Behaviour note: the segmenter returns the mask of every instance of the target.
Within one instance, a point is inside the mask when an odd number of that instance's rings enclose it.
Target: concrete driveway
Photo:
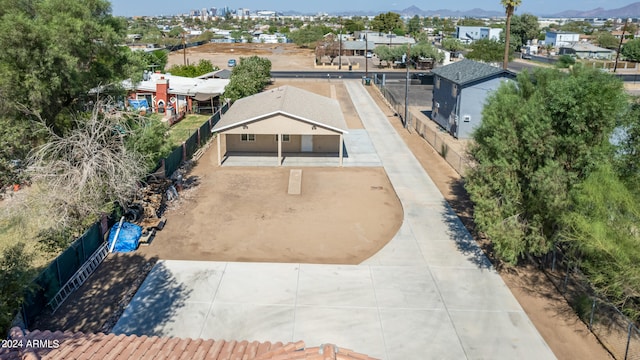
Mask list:
[[[555,357],[507,287],[488,261],[423,169],[359,81],[345,81],[346,86],[378,155],[404,208],[405,218],[399,232],[381,251],[359,266],[332,265],[159,261],[113,330],[114,333],[201,338],[263,340],[287,342],[301,340],[311,346],[329,342],[382,359],[551,359]]]

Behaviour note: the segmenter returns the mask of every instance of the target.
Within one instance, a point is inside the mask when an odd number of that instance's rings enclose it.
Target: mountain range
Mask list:
[[[620,8],[607,10],[602,8],[598,8],[591,10],[569,10],[553,14],[533,14],[541,17],[564,18],[636,18],[640,18],[640,2],[636,2]],[[434,10],[422,10],[416,6],[412,6],[402,10],[389,10],[402,15],[411,17],[415,15],[433,17],[433,16],[448,17],[500,17],[505,16],[504,11],[490,11],[477,8],[465,11],[444,9]],[[337,16],[343,15],[360,16],[373,16],[378,15],[381,11],[354,11],[348,12],[331,13]],[[283,12],[290,15],[301,14],[295,11]]]

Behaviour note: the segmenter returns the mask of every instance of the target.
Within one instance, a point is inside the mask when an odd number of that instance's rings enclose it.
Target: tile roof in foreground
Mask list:
[[[107,360],[134,359],[138,360],[153,359],[228,360],[376,360],[363,354],[358,353],[329,344],[325,344],[317,347],[306,347],[303,341],[285,344],[281,343],[192,339],[172,338],[152,336],[120,335],[99,333],[95,334],[86,334],[77,332],[24,331],[16,326],[11,330],[9,339],[15,345],[21,344],[21,347],[7,348],[0,349],[0,360],[19,359],[27,360],[48,359],[96,359]]]

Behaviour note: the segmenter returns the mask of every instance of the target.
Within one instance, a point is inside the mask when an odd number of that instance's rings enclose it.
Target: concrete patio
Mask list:
[[[360,265],[342,265],[160,261],[152,271],[114,328],[114,333],[202,338],[282,341],[287,342],[301,340],[310,345],[332,343],[382,359],[551,359],[555,357],[514,297],[415,158],[359,81],[344,81],[377,155],[385,169],[404,208],[405,217],[399,232],[381,251]]]

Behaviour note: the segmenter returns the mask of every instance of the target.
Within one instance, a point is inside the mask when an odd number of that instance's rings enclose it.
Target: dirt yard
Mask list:
[[[227,61],[233,58],[238,60],[242,57],[247,57],[255,55],[269,59],[272,63],[272,71],[295,71],[314,70],[314,64],[315,56],[312,49],[302,49],[294,44],[227,43],[209,43],[204,45],[192,48],[186,49],[186,59],[187,63],[192,64],[197,63],[199,60],[204,59],[211,61],[214,66],[218,66],[221,69],[229,69],[227,66]],[[176,51],[169,54],[167,67],[184,64],[185,58],[183,51]]]
[[[251,168],[217,167],[214,152],[209,150],[190,175],[198,177],[200,183],[188,205],[167,214],[167,224],[148,247],[141,247],[139,253],[149,257],[168,259],[226,261],[358,264],[374,254],[390,240],[398,230],[403,218],[402,208],[383,168],[303,168],[301,195],[287,195],[290,168]]]

